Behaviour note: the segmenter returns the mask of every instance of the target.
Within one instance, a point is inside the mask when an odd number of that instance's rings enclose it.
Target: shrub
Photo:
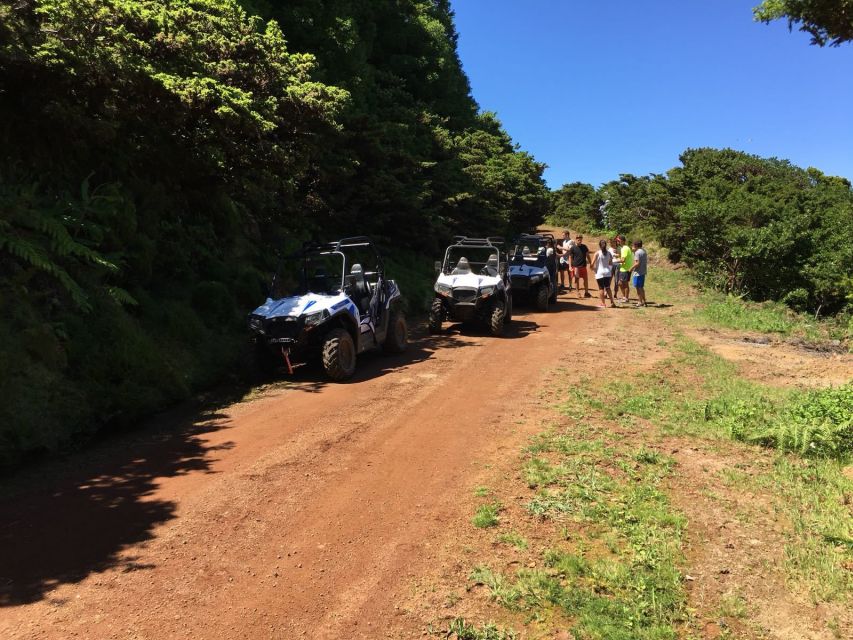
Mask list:
[[[847,459],[853,454],[853,382],[843,386],[812,391],[780,407],[775,407],[764,400],[744,401],[725,408],[720,412],[719,420],[728,427],[730,435],[735,439],[761,444],[808,457]]]

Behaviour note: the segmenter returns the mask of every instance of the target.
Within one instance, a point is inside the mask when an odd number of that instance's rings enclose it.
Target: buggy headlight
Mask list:
[[[488,286],[486,287],[482,287],[480,290],[480,296],[483,297],[487,297],[493,294],[495,289],[495,286]]]
[[[314,326],[325,320],[328,315],[328,311],[323,310],[304,315],[304,322],[306,327]]]
[[[451,286],[441,283],[436,283],[435,288],[434,286],[435,291],[441,295],[450,296],[452,290]]]
[[[258,331],[262,330],[262,321],[260,317],[254,316],[250,316],[248,320],[248,325],[251,330]]]

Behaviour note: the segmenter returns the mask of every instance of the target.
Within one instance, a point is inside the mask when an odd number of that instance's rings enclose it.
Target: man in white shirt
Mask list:
[[[569,254],[574,242],[571,238],[568,230],[563,231],[563,241],[557,244],[557,253],[559,257],[560,290],[565,290],[565,284],[566,274],[569,273],[569,279],[568,290],[572,291],[572,281],[570,271],[570,261]]]

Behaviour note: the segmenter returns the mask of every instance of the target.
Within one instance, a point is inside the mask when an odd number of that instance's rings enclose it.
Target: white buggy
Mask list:
[[[486,327],[495,336],[502,335],[506,323],[510,321],[512,313],[512,295],[509,284],[507,268],[507,258],[499,238],[479,238],[457,237],[454,243],[447,248],[443,262],[436,262],[437,279],[434,286],[435,296],[430,310],[429,327],[431,332],[439,332],[444,321],[455,321],[465,323],[476,323]]]

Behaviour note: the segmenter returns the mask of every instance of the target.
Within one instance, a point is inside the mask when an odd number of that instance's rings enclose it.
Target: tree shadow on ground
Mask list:
[[[137,562],[135,558],[121,557],[124,549],[152,538],[154,528],[176,517],[176,503],[166,500],[149,499],[161,479],[196,472],[209,472],[215,450],[231,448],[232,442],[210,447],[204,443],[204,435],[227,427],[223,415],[214,408],[203,410],[184,407],[158,417],[155,423],[136,432],[103,439],[90,451],[75,454],[66,459],[45,461],[4,480],[0,486],[0,608],[40,601],[57,585],[79,582],[92,573],[123,565],[126,571],[154,568]]]
[[[355,373],[352,378],[342,383],[337,383],[328,379],[319,361],[313,360],[294,367],[293,375],[281,370],[265,381],[275,388],[313,393],[318,393],[331,384],[353,384],[380,377],[399,369],[418,364],[431,358],[436,351],[466,347],[476,347],[481,345],[460,339],[453,331],[445,330],[437,334],[429,334],[424,327],[418,326],[410,334],[408,347],[403,353],[395,354],[384,353],[381,349],[371,350],[359,355]]]

